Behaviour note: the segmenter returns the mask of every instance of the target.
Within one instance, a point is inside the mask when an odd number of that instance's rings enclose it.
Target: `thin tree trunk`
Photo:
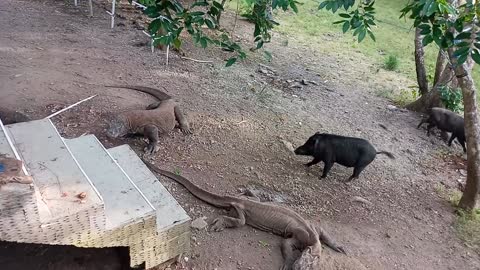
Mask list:
[[[216,20],[217,18],[217,23],[216,28],[219,29],[220,27],[220,20],[222,12],[223,11],[219,10],[219,15],[218,13]],[[221,5],[224,8],[226,1],[227,0],[222,0]]]
[[[430,109],[433,107],[444,107],[440,98],[440,94],[438,90],[439,86],[447,84],[451,81],[453,76],[454,76],[452,68],[448,65],[446,65],[443,72],[441,72],[442,76],[438,81],[432,88],[432,89],[415,101],[407,105],[406,108],[413,111],[426,113]]]
[[[458,82],[458,83],[462,90],[464,105],[464,109],[465,131],[467,147],[467,177],[465,190],[459,203],[459,207],[467,211],[471,211],[477,206],[478,194],[480,190],[480,123],[478,115],[478,111],[476,95],[476,88],[470,73],[466,64],[456,65],[456,60],[454,61],[455,69],[454,69]],[[449,49],[449,53],[450,59],[454,59],[453,54],[453,49]]]
[[[447,53],[441,49],[440,48],[438,54],[437,58],[436,67],[434,77],[433,85],[436,85],[438,82],[441,76],[443,71],[445,68],[445,66],[447,58],[445,54]]]
[[[427,79],[424,58],[424,49],[422,43],[421,29],[417,27],[415,33],[415,60],[416,68],[417,80],[419,88],[420,95],[425,95],[428,91],[428,81]]]

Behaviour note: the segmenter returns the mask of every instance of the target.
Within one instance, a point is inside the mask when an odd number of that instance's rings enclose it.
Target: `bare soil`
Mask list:
[[[320,220],[331,236],[348,250],[349,254],[371,269],[480,269],[480,256],[459,240],[452,225],[455,217],[453,208],[435,191],[439,184],[455,188],[465,163],[451,160],[465,160],[458,145],[451,148],[434,136],[427,137],[424,129],[415,129],[421,116],[407,111],[387,109],[388,101],[375,95],[375,91],[386,85],[401,87],[412,83],[395,73],[378,70],[359,54],[356,58],[344,59],[340,56],[325,56],[299,44],[291,36],[287,47],[274,40],[267,48],[274,53],[272,62],[266,63],[259,53],[230,68],[222,67],[229,54],[216,49],[200,49],[187,42],[184,49],[187,57],[203,60],[212,60],[213,64],[182,60],[176,52],[170,52],[169,67],[165,66],[165,53],[157,50],[153,54],[148,45],[138,46],[149,40],[131,20],[117,19],[117,26],[111,30],[109,17],[100,4],[95,4],[95,18],[87,18],[86,1],[81,1],[81,7],[73,7],[73,1],[43,1],[1,0],[0,8],[0,107],[22,111],[34,119],[44,117],[61,108],[97,93],[95,98],[53,118],[64,137],[74,137],[93,132],[107,147],[128,143],[141,155],[145,144],[140,138],[108,140],[105,135],[106,120],[109,113],[146,107],[154,98],[128,90],[101,87],[106,84],[133,84],[164,88],[179,101],[193,123],[194,135],[186,136],[177,131],[161,138],[159,151],[153,158],[159,167],[178,171],[201,186],[218,193],[237,194],[240,187],[251,184],[282,194],[286,199],[284,203],[311,219]],[[280,237],[246,227],[217,233],[193,231],[192,250],[185,265],[189,269],[278,269],[281,264]],[[309,159],[295,156],[285,145],[286,141],[298,146],[316,131],[366,138],[378,149],[393,152],[397,159],[392,160],[380,155],[362,174],[359,179],[348,184],[343,183],[353,170],[336,164],[326,179],[320,179],[322,165],[306,169],[302,165]],[[222,213],[195,199],[182,188],[163,178],[164,184],[187,211],[193,219],[205,216],[210,219]],[[252,26],[243,21],[237,21],[235,38],[251,44]],[[233,14],[226,13],[223,24],[226,29],[233,29]],[[317,82],[291,88],[294,79]],[[364,204],[352,200],[357,196],[367,200],[372,204]],[[99,258],[98,265],[88,269],[100,269],[105,262]],[[267,64],[274,72],[258,64]],[[78,269],[72,264],[64,269]]]

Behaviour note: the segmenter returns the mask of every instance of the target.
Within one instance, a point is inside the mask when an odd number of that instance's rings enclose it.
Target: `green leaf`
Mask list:
[[[144,12],[147,16],[151,18],[155,18],[159,16],[160,15],[158,11],[156,6],[151,6],[147,7],[144,11]]]
[[[460,56],[459,56],[457,60],[457,64],[460,65],[461,65],[467,60],[468,54],[464,54]]]
[[[194,17],[197,16],[201,16],[205,15],[205,13],[201,11],[194,11],[196,12],[191,12],[190,15]]]
[[[205,1],[199,1],[195,2],[195,3],[191,5],[191,8],[193,8],[197,6],[208,6],[209,4]]]
[[[471,38],[471,33],[469,32],[463,32],[459,34],[455,37],[456,40],[460,40],[467,39]]]
[[[154,19],[148,26],[148,30],[151,35],[156,34],[161,27],[162,25],[162,21],[159,19]]]
[[[468,52],[470,49],[470,47],[464,47],[457,49],[454,53],[453,55],[456,57],[466,54],[468,54]]]
[[[376,42],[376,39],[372,31],[368,30],[367,32],[372,40],[375,42]]]
[[[298,9],[294,1],[290,1],[290,6],[295,13],[298,13]]]
[[[224,9],[224,8],[221,4],[221,3],[214,1],[213,2],[213,6],[214,6],[218,9],[223,11]]]
[[[429,44],[433,41],[433,39],[432,35],[428,35],[424,36],[424,37],[422,41],[422,45],[425,46]]]
[[[365,38],[366,32],[366,30],[364,29],[361,31],[360,32],[358,37],[358,41],[359,43]]]
[[[339,16],[345,18],[349,18],[352,16],[346,13],[340,13]]]
[[[225,66],[226,67],[232,66],[237,60],[237,58],[235,57],[231,57],[233,58],[228,59]]]
[[[174,47],[177,49],[178,49],[180,48],[182,43],[180,39],[176,38],[173,42]]]
[[[205,20],[205,24],[206,24],[208,28],[213,29],[215,28],[215,25],[212,19],[210,18],[206,18]]]
[[[206,37],[201,37],[199,40],[200,44],[202,48],[206,48],[208,44],[208,41]]]
[[[326,7],[325,6],[329,3],[329,1],[325,1],[321,3],[320,4],[318,8],[318,9],[322,9]]]
[[[350,26],[350,25],[349,21],[345,21],[342,28],[343,33],[346,33],[348,30]]]
[[[331,24],[339,24],[344,22],[347,20],[339,20],[341,21],[336,21]]]

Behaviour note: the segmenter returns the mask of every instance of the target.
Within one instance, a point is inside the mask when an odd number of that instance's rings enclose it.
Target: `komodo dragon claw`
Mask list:
[[[223,231],[225,227],[223,220],[220,216],[219,218],[214,219],[214,220],[210,226],[210,231],[214,231],[217,232]]]

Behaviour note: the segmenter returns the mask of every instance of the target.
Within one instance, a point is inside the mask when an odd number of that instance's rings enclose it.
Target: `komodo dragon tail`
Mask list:
[[[231,208],[231,204],[235,198],[231,197],[226,198],[225,196],[218,195],[207,191],[200,188],[192,183],[187,179],[181,176],[168,171],[163,170],[146,161],[142,159],[145,164],[153,171],[164,176],[169,178],[177,182],[183,186],[193,195],[199,199],[207,203],[219,208]]]
[[[387,155],[390,159],[395,159],[394,155],[392,153],[385,151],[378,151],[380,152],[376,152],[376,154],[383,154]]]
[[[118,85],[105,85],[105,87],[114,88],[119,88],[130,89],[138,91],[149,94],[156,98],[160,101],[171,99],[172,97],[166,93],[158,89],[149,87],[141,86]]]

